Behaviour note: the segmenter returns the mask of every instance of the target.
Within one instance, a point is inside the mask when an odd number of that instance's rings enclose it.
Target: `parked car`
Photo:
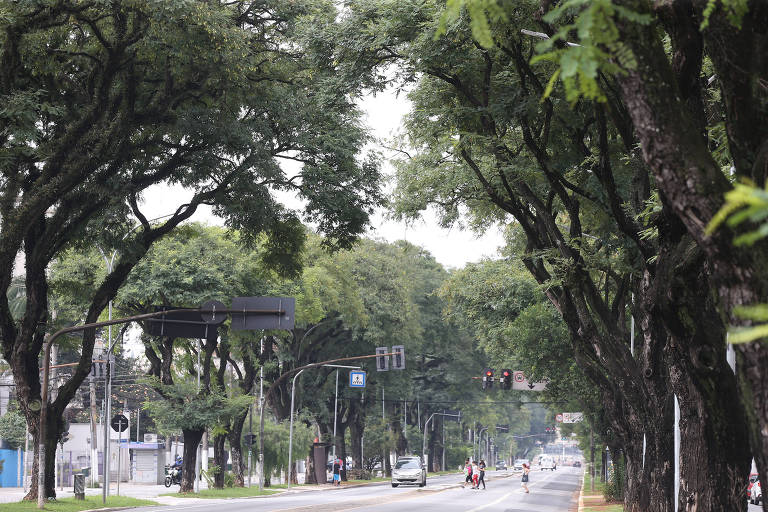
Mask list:
[[[504,460],[500,460],[496,462],[496,470],[507,470],[507,466],[505,461]]]
[[[581,462],[577,460],[573,462],[573,467],[581,467]]]
[[[750,490],[750,495],[749,500],[751,504],[759,505],[762,500],[762,496],[761,485],[758,478],[753,484]]]
[[[392,487],[397,487],[401,484],[416,484],[420,487],[426,486],[426,469],[420,457],[416,456],[403,456],[398,459],[392,471],[392,476],[391,483]]]
[[[758,479],[758,474],[756,473],[751,473],[749,477],[748,485],[747,490],[747,497],[749,500],[750,496],[750,491],[753,485]]]

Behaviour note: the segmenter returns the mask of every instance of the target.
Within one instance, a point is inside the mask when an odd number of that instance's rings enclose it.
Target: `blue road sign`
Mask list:
[[[360,388],[364,388],[366,385],[366,371],[350,371],[350,387]]]

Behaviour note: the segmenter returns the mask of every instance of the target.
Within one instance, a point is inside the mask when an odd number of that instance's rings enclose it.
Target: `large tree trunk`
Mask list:
[[[364,434],[365,425],[364,423],[364,419],[361,414],[356,414],[349,425],[350,431],[351,455],[356,468],[363,468],[362,449],[362,445],[361,441]]]
[[[182,493],[194,492],[194,481],[197,476],[195,472],[197,453],[197,449],[202,438],[204,430],[202,429],[197,430],[182,429],[184,443],[182,479],[179,492]]]
[[[215,435],[213,440],[214,450],[214,463],[219,469],[214,478],[214,487],[218,489],[223,489],[226,471],[227,453],[225,449],[226,436],[225,434]],[[233,462],[233,470],[234,468],[234,460]]]
[[[657,264],[657,306],[655,315],[663,320],[671,337],[665,351],[670,373],[670,383],[680,405],[680,493],[677,498],[679,510],[701,511],[738,510],[744,506],[744,492],[751,463],[748,430],[744,409],[738,397],[736,378],[726,360],[726,328],[717,310],[719,301],[710,283],[707,265],[702,253],[676,218],[670,218],[670,222],[660,228],[660,237],[663,241]],[[690,283],[698,283],[699,287],[692,287]]]
[[[702,45],[689,44],[691,39],[702,38],[713,64],[726,106],[725,122],[729,137],[728,146],[733,159],[736,178],[750,177],[762,185],[765,179],[764,142],[768,123],[765,116],[766,93],[763,87],[753,87],[765,77],[765,61],[754,54],[765,46],[765,25],[768,20],[768,10],[763,2],[752,2],[741,20],[743,24],[738,30],[733,27],[724,8],[712,11],[707,30],[699,31],[698,25],[704,3],[693,3],[697,17],[674,9],[663,10],[668,26],[694,25],[693,29],[672,33],[672,65],[656,28],[632,23],[620,23],[621,38],[635,54],[636,65],[619,78],[623,98],[641,144],[643,158],[655,176],[663,203],[674,213],[706,255],[725,318],[734,323],[744,322],[731,316],[735,307],[764,301],[768,291],[767,247],[764,241],[749,251],[732,246],[734,232],[726,227],[710,234],[705,228],[724,202],[723,196],[732,186],[712,156],[701,120],[702,105],[694,105],[697,94],[692,94],[701,83]],[[727,463],[719,469],[723,487],[707,487],[712,475],[692,475],[680,503],[689,509],[706,510],[710,493],[718,494],[710,510],[743,509],[746,474],[742,472],[741,447],[733,455],[723,440],[730,435],[710,433],[709,429],[731,428],[744,420],[724,417],[727,411],[717,406],[712,413],[705,408],[717,400],[710,395],[720,393],[726,407],[732,407],[731,385],[726,382],[726,391],[708,384],[692,388],[690,394],[710,423],[704,426],[693,413],[680,422],[689,432],[686,437],[700,436],[715,444],[702,453],[698,448],[686,449],[686,464],[701,464],[698,470]],[[768,479],[768,380],[768,349],[763,342],[737,346],[737,367],[753,452],[762,482]],[[699,354],[687,353],[682,355],[699,359]]]
[[[233,419],[230,425],[230,429],[227,435],[230,444],[232,461],[232,470],[234,478],[234,485],[237,487],[245,487],[245,481],[244,473],[247,468],[246,465],[247,462],[243,453],[241,443],[242,435],[242,431],[247,414],[240,415]]]

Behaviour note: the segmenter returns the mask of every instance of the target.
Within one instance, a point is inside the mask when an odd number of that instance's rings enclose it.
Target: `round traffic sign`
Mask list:
[[[210,300],[201,305],[201,317],[205,323],[216,325],[223,323],[226,319],[226,313],[221,312],[227,309],[225,305],[222,302],[214,300]]]
[[[111,420],[110,424],[113,430],[117,432],[124,432],[128,427],[129,423],[127,417],[122,414],[116,414]]]
[[[523,372],[521,371],[517,371],[515,372],[514,373],[514,381],[520,383],[524,382],[525,381],[525,377]]]
[[[563,415],[561,414],[557,414],[555,418],[556,420],[556,422],[562,422],[563,420]]]

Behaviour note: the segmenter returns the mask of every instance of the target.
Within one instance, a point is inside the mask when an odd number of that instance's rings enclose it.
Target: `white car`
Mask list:
[[[759,480],[755,481],[750,490],[750,495],[749,500],[751,504],[759,505],[762,500],[762,494],[760,482]]]
[[[549,456],[543,456],[540,460],[540,470],[542,471],[545,469],[552,471],[556,470],[557,465],[553,457]]]
[[[513,466],[513,469],[522,471],[523,467],[523,464],[529,463],[527,459],[516,459]]]
[[[414,456],[407,457],[399,457],[392,471],[392,476],[391,483],[392,487],[397,487],[401,484],[416,484],[420,487],[426,486],[426,469],[422,462],[420,457]]]

